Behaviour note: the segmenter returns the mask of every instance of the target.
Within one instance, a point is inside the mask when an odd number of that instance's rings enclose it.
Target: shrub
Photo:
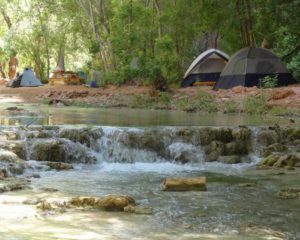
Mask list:
[[[260,87],[263,88],[273,88],[277,86],[278,82],[278,75],[270,75],[266,76],[264,78],[260,79]]]

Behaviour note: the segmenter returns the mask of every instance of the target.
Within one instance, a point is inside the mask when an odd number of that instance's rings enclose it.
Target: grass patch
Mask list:
[[[243,112],[250,114],[259,115],[261,115],[267,112],[268,110],[268,108],[266,104],[266,99],[264,95],[265,94],[260,94],[259,96],[251,97],[246,98],[243,102]]]
[[[223,104],[222,108],[223,113],[235,113],[239,112],[239,107],[238,109],[237,103],[236,103],[233,101],[227,101]]]
[[[277,116],[288,116],[292,115],[291,111],[289,109],[282,107],[278,106],[274,106],[274,108],[273,106],[269,113],[272,115]]]
[[[215,100],[215,97],[209,93],[201,91],[198,91],[196,94],[195,102],[197,105],[197,109],[208,112],[217,112],[218,110],[218,106]]]

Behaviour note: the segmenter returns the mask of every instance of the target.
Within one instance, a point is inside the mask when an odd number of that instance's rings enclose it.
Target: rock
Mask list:
[[[78,142],[87,146],[90,147],[94,144],[94,142],[101,138],[102,135],[103,137],[103,130],[100,128],[65,128],[60,131],[59,136],[61,138],[66,138],[74,142]]]
[[[232,132],[233,140],[238,141],[238,142],[241,141],[250,141],[251,139],[251,130],[245,127],[241,127],[238,129],[234,129]]]
[[[206,178],[204,177],[192,177],[188,178],[167,178],[163,181],[162,186],[163,184],[163,191],[205,191],[206,189]]]
[[[206,156],[206,161],[216,161],[219,156],[223,154],[224,154],[225,146],[223,142],[217,141],[212,141],[210,145],[205,147],[204,149]]]
[[[90,152],[83,146],[77,143],[74,143],[69,140],[59,139],[39,139],[39,141],[34,141],[31,145],[29,159],[38,161],[57,162],[64,162],[71,163],[75,162],[80,163],[96,163],[96,158],[90,154]]]
[[[282,198],[289,199],[296,198],[300,198],[300,188],[285,188],[287,189],[283,189],[278,192],[278,196]]]
[[[45,164],[51,168],[51,169],[60,170],[68,170],[73,169],[73,166],[71,164],[60,162],[48,162]]]
[[[241,162],[241,160],[240,156],[236,155],[232,155],[228,156],[220,156],[218,159],[218,161],[226,164],[236,164]]]
[[[153,213],[153,209],[151,207],[137,206],[127,205],[129,206],[124,207],[124,212],[139,214],[146,215],[151,215]]]
[[[225,146],[225,151],[224,151],[226,155],[244,155],[248,154],[248,148],[246,143],[239,141],[241,142],[237,142],[233,141],[234,142],[227,143]]]
[[[29,187],[29,181],[22,179],[10,178],[6,178],[0,181],[0,193],[14,191],[22,190],[30,188]]]
[[[20,158],[23,159],[25,159],[25,142],[23,141],[4,141],[0,142],[0,149],[4,149],[14,153]]]
[[[19,133],[17,133],[13,131],[2,130],[1,132],[0,130],[0,140],[3,141],[8,141],[6,140],[10,141],[19,140],[20,138],[20,137]]]
[[[15,106],[16,107],[9,107],[4,110],[11,111],[23,111],[23,109],[19,108]]]
[[[54,209],[54,208],[51,203],[50,203],[46,201],[41,201],[43,202],[38,203],[37,208],[43,211],[50,211]]]
[[[242,183],[238,184],[238,186],[243,187],[248,187],[246,188],[251,187],[256,187],[257,185],[257,184],[253,182],[248,182],[250,183]]]
[[[26,132],[26,137],[27,139],[40,138],[51,138],[52,136],[52,134],[48,131],[42,130],[38,130],[40,131],[34,131]]]
[[[22,174],[25,168],[25,161],[21,159],[14,153],[6,150],[0,149],[0,170],[1,168],[4,172],[5,170],[5,176],[20,174]]]
[[[236,86],[231,89],[233,93],[238,94],[243,93],[245,91],[245,87],[241,86]]]
[[[135,200],[133,198],[129,196],[115,195],[108,195],[104,197],[97,201],[97,207],[107,211],[124,211],[124,208],[128,206],[129,205],[133,205],[135,204]]]
[[[296,156],[298,155],[290,154],[283,154],[285,155],[279,154],[272,154],[262,160],[258,165],[261,166],[268,166],[278,168],[291,167],[290,169],[296,166],[300,161],[300,159]]]
[[[287,150],[287,147],[279,143],[276,143],[272,144],[264,148],[263,147],[262,153],[263,157],[266,157],[275,152],[283,152]]]
[[[129,205],[133,205],[135,204],[135,200],[130,196],[118,195],[108,195],[106,196],[101,198],[89,197],[82,197],[72,198],[68,203],[69,205],[77,207],[85,208],[87,207],[100,209],[108,211],[124,211],[124,208]]]
[[[58,192],[58,189],[53,188],[43,187],[44,188],[40,188],[41,191],[46,192]]]
[[[273,90],[272,98],[270,99],[277,100],[283,99],[295,94],[295,92],[293,90],[289,89],[279,89],[274,91]]]
[[[275,143],[278,143],[280,140],[279,136],[275,130],[263,130],[258,134],[257,139],[258,143],[262,144],[263,146],[267,146],[271,145]]]

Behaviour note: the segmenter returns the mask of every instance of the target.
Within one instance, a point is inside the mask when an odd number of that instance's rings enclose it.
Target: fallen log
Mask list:
[[[162,186],[163,184],[163,191],[206,191],[206,177],[191,177],[187,178],[167,178],[163,181]]]

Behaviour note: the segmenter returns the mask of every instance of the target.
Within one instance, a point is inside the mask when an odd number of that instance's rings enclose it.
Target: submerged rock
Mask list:
[[[30,188],[29,187],[29,183],[31,182],[25,179],[8,178],[4,178],[6,179],[0,181],[0,193],[14,191],[22,190]]]
[[[60,162],[47,162],[46,165],[52,169],[59,170],[68,170],[73,169],[73,166],[71,164]]]
[[[124,208],[124,212],[139,214],[146,215],[151,215],[153,213],[153,209],[151,207],[139,206],[135,206],[129,205],[125,207]]]
[[[288,188],[280,190],[280,192],[278,192],[278,195],[279,197],[287,199],[298,198],[300,199],[300,187],[298,188]]]
[[[162,190],[165,191],[205,191],[206,189],[206,178],[204,177],[188,177],[186,178],[168,178],[164,180],[162,184],[163,188]]]

